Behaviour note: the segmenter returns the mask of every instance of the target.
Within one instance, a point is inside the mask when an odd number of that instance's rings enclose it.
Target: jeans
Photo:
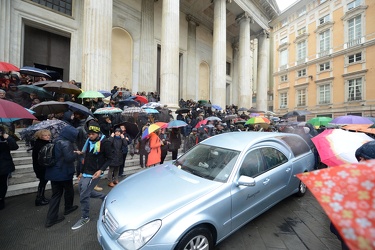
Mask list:
[[[88,177],[82,177],[79,182],[78,186],[80,195],[81,213],[83,218],[85,218],[89,217],[90,202],[90,198],[101,198],[103,201],[106,195],[102,193],[95,191],[94,188],[98,183],[100,179],[100,178],[93,179]]]

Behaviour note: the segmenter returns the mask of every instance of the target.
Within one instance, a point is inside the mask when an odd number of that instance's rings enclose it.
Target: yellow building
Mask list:
[[[350,114],[365,116],[375,116],[375,0],[300,0],[287,9],[271,22],[274,54],[273,62],[273,76],[274,110],[279,116],[293,110],[307,110],[313,113],[303,118],[307,119],[317,116],[325,116],[334,117]]]

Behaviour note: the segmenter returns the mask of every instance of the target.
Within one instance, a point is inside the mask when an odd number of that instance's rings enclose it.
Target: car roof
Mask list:
[[[298,136],[298,135],[286,133],[266,132],[254,132],[248,131],[250,132],[230,132],[217,135],[208,138],[200,143],[201,144],[209,145],[241,151],[259,142],[270,140],[276,140],[280,142],[280,136],[284,137],[286,136],[290,137]]]

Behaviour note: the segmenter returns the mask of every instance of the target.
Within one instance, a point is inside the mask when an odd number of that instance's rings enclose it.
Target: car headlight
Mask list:
[[[138,229],[125,231],[118,239],[119,244],[125,248],[126,249],[138,249],[140,248],[148,242],[157,232],[161,226],[161,220],[157,220],[146,224],[139,228]]]

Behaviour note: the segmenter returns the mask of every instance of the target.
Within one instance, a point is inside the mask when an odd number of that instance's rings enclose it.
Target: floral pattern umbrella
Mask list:
[[[100,108],[95,111],[94,114],[111,114],[124,112],[119,108],[115,107],[103,107],[105,108]]]
[[[53,120],[46,120],[36,124],[30,126],[20,131],[20,135],[23,140],[32,140],[34,135],[36,131],[43,129],[47,129],[51,131],[51,139],[53,140],[57,138],[59,134],[63,127],[68,126],[69,124],[61,120],[55,119],[51,119]]]
[[[355,151],[366,142],[375,140],[363,133],[350,132],[340,129],[327,129],[318,135],[312,138],[312,140],[315,145],[317,149],[322,162],[328,166],[336,166],[348,163],[355,163],[358,161],[355,157]]]
[[[307,186],[323,208],[349,249],[375,249],[375,194],[374,190],[375,184],[375,160],[371,160],[364,162],[344,165],[298,174],[296,175]]]

